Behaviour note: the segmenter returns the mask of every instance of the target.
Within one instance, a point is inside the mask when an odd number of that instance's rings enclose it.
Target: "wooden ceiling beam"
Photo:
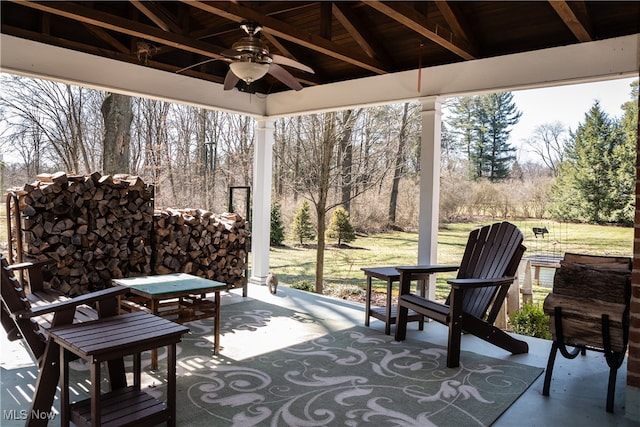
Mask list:
[[[291,58],[292,59],[298,60],[293,54],[290,49],[287,48],[284,44],[280,42],[280,40],[270,34],[266,33],[262,36],[271,43],[283,56],[287,56]]]
[[[40,43],[58,45],[67,49],[87,53],[98,56],[103,56],[115,60],[125,62],[134,63],[137,61],[132,61],[132,56],[130,51],[125,54],[114,51],[108,51],[99,48],[94,45],[86,44],[50,36],[39,32],[34,32],[11,26],[2,26],[8,33],[21,38],[36,41]],[[169,72],[176,72],[178,67],[155,61],[148,59],[145,63],[150,67]],[[222,83],[225,78],[212,74],[196,73],[191,70],[187,70],[184,74],[197,75],[196,77],[218,83]]]
[[[349,34],[370,58],[376,58],[376,49],[370,44],[371,36],[364,33],[361,26],[355,24],[356,17],[347,4],[337,2],[333,2],[332,13]]]
[[[111,46],[116,50],[122,53],[126,54],[130,54],[131,50],[118,41],[117,39],[107,32],[101,28],[91,25],[83,24],[86,29],[93,34],[98,38],[102,40]]]
[[[465,29],[468,27],[464,19],[460,14],[455,12],[454,7],[450,1],[442,0],[438,1],[435,1],[435,4],[449,26],[453,34],[457,37],[467,42],[470,42],[471,38]]]
[[[173,32],[179,34],[183,33],[182,29],[161,9],[157,5],[150,1],[130,0],[131,4],[153,22],[161,29],[168,32]]]
[[[471,47],[463,40],[457,39],[450,30],[436,26],[432,28],[428,28],[422,16],[414,9],[410,6],[400,2],[384,2],[377,0],[366,1],[365,4],[381,13],[398,22],[446,49],[467,60],[471,60],[476,59],[476,55],[472,51]]]
[[[280,38],[361,68],[380,74],[385,74],[389,71],[376,60],[346,49],[324,38],[303,31],[293,26],[252,9],[232,2],[205,2],[197,0],[180,0],[188,5],[238,23],[247,20],[258,22],[263,26],[262,32]]]
[[[567,1],[559,0],[549,0],[549,3],[561,19],[574,35],[578,41],[583,42],[593,41],[592,32],[590,26],[586,9],[586,6],[583,1],[572,1],[571,4],[577,9],[574,11]],[[577,10],[579,14],[575,14]]]
[[[59,2],[14,0],[9,1],[44,12],[60,16],[86,24],[122,33],[149,41],[213,58],[223,58],[220,54],[221,48],[178,34],[164,31],[155,27],[139,23],[110,14],[85,7],[79,4],[67,2]]]
[[[320,36],[328,40],[332,39],[332,2],[326,1],[320,2]]]

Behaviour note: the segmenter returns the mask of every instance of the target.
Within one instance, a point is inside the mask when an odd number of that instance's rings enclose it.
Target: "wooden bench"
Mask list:
[[[561,257],[553,256],[535,255],[528,258],[530,265],[534,272],[533,277],[533,282],[535,285],[539,285],[540,275],[541,268],[556,269],[560,268],[560,263]]]

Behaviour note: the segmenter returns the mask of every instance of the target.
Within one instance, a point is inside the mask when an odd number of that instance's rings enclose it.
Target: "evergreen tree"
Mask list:
[[[596,101],[585,117],[585,123],[580,123],[574,135],[574,141],[567,149],[567,160],[561,165],[559,177],[552,189],[553,207],[552,213],[568,219],[574,219],[597,223],[619,221],[630,196],[633,196],[635,154],[631,155],[624,143],[624,138],[619,123],[607,115]]]
[[[482,178],[486,178],[493,182],[505,180],[509,177],[510,167],[515,158],[515,149],[508,141],[511,129],[519,120],[521,116],[513,101],[513,96],[511,92],[504,92],[456,99],[452,105],[452,118],[447,122],[451,133],[458,141],[458,147],[464,151],[469,162],[471,179],[477,180]]]
[[[628,225],[633,225],[634,221],[635,207],[635,189],[636,167],[638,124],[639,108],[638,104],[639,96],[639,80],[635,80],[631,85],[631,100],[622,105],[622,109],[624,112],[621,122],[621,127],[623,143],[614,150],[614,162],[620,166],[614,170],[611,178],[614,184],[614,187],[612,196],[617,198],[621,202],[618,207],[614,216],[614,221],[620,223]]]
[[[282,218],[281,212],[281,208],[279,202],[274,201],[271,207],[271,211],[270,220],[271,223],[270,228],[270,246],[281,246],[285,239],[285,230]]]
[[[482,169],[488,179],[493,182],[503,180],[509,177],[510,166],[515,159],[515,148],[508,141],[511,129],[519,121],[521,114],[513,102],[513,96],[511,92],[487,94],[481,98],[479,115],[481,119],[480,130],[483,134],[481,140],[484,146],[484,155],[481,159],[484,163]]]
[[[340,246],[342,242],[347,243],[354,241],[356,238],[354,229],[350,222],[350,217],[348,212],[341,206],[335,209],[329,223],[326,234],[328,238],[337,239]]]
[[[313,240],[315,237],[315,232],[311,220],[309,204],[307,200],[303,200],[302,204],[296,213],[292,224],[291,231],[293,238],[299,241],[302,246],[305,239]]]
[[[476,116],[477,97],[468,97],[456,98],[452,101],[451,106],[452,118],[446,122],[448,126],[442,129],[447,129],[450,137],[446,139],[449,147],[449,153],[456,149],[463,152],[467,159],[471,159],[471,149],[475,136],[475,131],[478,122]]]

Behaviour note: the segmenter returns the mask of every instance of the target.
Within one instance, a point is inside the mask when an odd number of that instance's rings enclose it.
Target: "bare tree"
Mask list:
[[[407,167],[407,152],[410,145],[410,140],[418,141],[417,134],[419,130],[417,115],[417,109],[408,103],[401,105],[402,111],[400,115],[399,129],[397,135],[397,147],[393,169],[394,173],[393,177],[389,203],[388,220],[390,226],[395,225],[399,186],[402,178]],[[395,117],[399,116],[396,113]]]
[[[253,152],[255,121],[251,118],[247,116],[230,115],[228,124],[229,128],[227,133],[223,140],[225,140],[225,155],[227,170],[234,181],[241,185],[250,185],[252,177],[253,167]]]
[[[22,162],[24,170],[24,180],[34,177],[42,172],[43,158],[45,151],[46,142],[41,128],[29,120],[26,120],[19,123],[14,122],[2,139],[4,145],[11,146],[10,154],[14,159],[19,158]]]
[[[344,130],[341,135],[338,147],[338,160],[341,170],[341,176],[340,178],[342,206],[348,213],[350,210],[350,205],[353,189],[353,140],[352,136],[354,131],[355,124],[362,110],[346,110],[339,119],[343,122],[341,126]]]
[[[169,177],[173,193],[173,203],[178,206],[191,207],[198,207],[204,205],[194,205],[197,201],[202,201],[204,193],[202,190],[204,182],[204,176],[201,172],[202,168],[201,160],[197,154],[202,142],[198,140],[202,121],[199,110],[189,106],[178,104],[171,104],[167,113],[167,135],[165,152],[169,154],[164,163],[170,166],[171,173]]]
[[[201,163],[203,182],[204,205],[208,210],[214,205],[216,198],[216,183],[218,164],[218,143],[223,130],[221,126],[224,113],[217,111],[209,111],[202,109],[199,112],[198,145],[200,152]]]
[[[317,293],[323,293],[323,279],[325,240],[325,234],[328,211],[344,203],[343,183],[344,179],[343,159],[346,143],[345,138],[353,139],[356,134],[361,134],[362,128],[355,132],[361,112],[345,111],[289,118],[292,130],[298,130],[297,136],[294,132],[289,134],[291,141],[289,147],[296,143],[299,149],[285,151],[279,160],[284,170],[295,171],[287,183],[291,191],[298,192],[312,203],[315,209],[317,224],[316,282],[315,287]],[[379,147],[369,147],[368,151],[354,148],[351,153],[353,157],[351,163],[351,180],[362,182],[357,188],[352,187],[349,197],[349,201],[373,186],[379,185],[380,179],[385,174],[387,147]],[[360,181],[360,176],[367,176],[366,180]]]
[[[18,135],[18,141],[23,144],[20,148],[25,162],[39,162],[27,166],[38,172],[44,164],[51,168],[60,168],[72,173],[92,172],[95,168],[97,158],[95,154],[99,141],[95,136],[103,134],[89,127],[98,120],[99,112],[94,109],[98,104],[95,99],[103,96],[100,92],[80,87],[47,81],[3,74],[2,79],[3,90],[0,100],[0,106],[4,112],[7,126],[13,129],[5,135],[10,135],[11,139],[4,138],[5,143],[14,144]]]
[[[533,152],[552,172],[554,176],[558,176],[560,163],[564,162],[565,156],[565,152],[570,142],[568,129],[561,122],[557,121],[556,122],[543,124],[536,127],[532,135],[527,141]]]
[[[286,127],[288,122],[284,120],[277,120],[274,124],[274,145],[273,168],[274,199],[278,199],[284,196],[284,188],[286,176],[283,164],[281,160],[284,156],[284,152],[290,148],[287,143],[289,139],[285,137],[286,133]]]
[[[144,99],[135,99],[132,147],[132,169],[156,186],[156,201],[157,205],[192,206],[196,205],[212,210],[225,208],[226,192],[229,185],[251,185],[254,121],[249,117],[195,108],[189,106]]]
[[[132,167],[133,172],[143,177],[145,181],[155,186],[156,205],[172,206],[177,199],[173,178],[173,167],[168,139],[167,119],[170,107],[169,103],[140,98],[134,104],[135,119],[132,130],[134,145],[141,152],[134,157],[140,162]],[[167,181],[169,190],[165,190]]]

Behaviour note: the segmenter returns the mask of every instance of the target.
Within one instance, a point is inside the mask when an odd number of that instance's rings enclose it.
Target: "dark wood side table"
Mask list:
[[[385,334],[390,336],[390,330],[391,324],[396,324],[397,311],[397,307],[392,304],[392,298],[393,282],[399,283],[400,279],[400,274],[395,267],[372,267],[368,268],[361,268],[366,277],[365,325],[369,326],[371,316],[385,322]],[[386,303],[385,307],[371,306],[372,278],[383,280],[387,282]],[[426,274],[415,278],[418,280],[417,289],[421,296],[425,295],[426,288],[425,283],[430,275]],[[418,321],[420,330],[424,329],[424,317],[410,310],[409,315],[409,321]]]
[[[54,328],[50,332],[50,342],[59,346],[60,355],[61,425],[68,426],[70,421],[79,426],[152,426],[165,421],[170,426],[176,426],[176,344],[189,329],[174,322],[143,312],[137,312],[107,317],[93,321]],[[168,346],[167,369],[167,402],[160,402],[141,390],[141,352]],[[70,404],[69,397],[69,373],[68,366],[71,354],[77,355],[90,363],[90,399]],[[101,395],[100,385],[101,381],[100,363],[118,361],[109,365],[109,374],[112,390]],[[124,355],[134,355],[133,374],[133,386],[127,386],[124,376]]]

